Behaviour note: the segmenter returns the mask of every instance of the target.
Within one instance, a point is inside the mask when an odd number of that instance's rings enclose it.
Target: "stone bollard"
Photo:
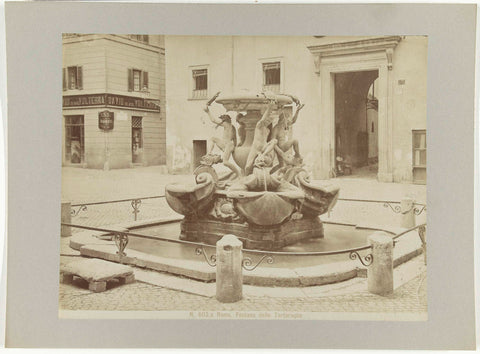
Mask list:
[[[384,232],[378,231],[369,236],[368,240],[370,245],[372,245],[372,250],[373,262],[367,269],[367,273],[368,291],[374,294],[385,296],[393,293],[393,239]]]
[[[242,299],[242,286],[243,282],[242,271],[242,243],[238,238],[233,235],[226,235],[216,243],[216,299],[221,302],[226,303],[236,302]]]
[[[414,227],[416,224],[414,208],[415,204],[415,200],[411,198],[407,197],[406,197],[401,200],[400,208],[401,206],[401,212],[402,218],[401,223],[401,227],[408,229]]]
[[[71,202],[62,201],[61,204],[61,223],[66,223],[70,224],[71,222]],[[66,237],[71,236],[71,227],[69,226],[63,226],[62,224],[61,229],[61,237]]]

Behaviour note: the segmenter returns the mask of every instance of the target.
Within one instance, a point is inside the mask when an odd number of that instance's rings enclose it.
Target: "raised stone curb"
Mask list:
[[[80,249],[81,254],[85,256],[99,258],[107,260],[155,270],[184,276],[205,281],[211,281],[215,280],[215,269],[201,262],[160,257],[147,254],[133,250],[129,250],[127,256],[121,256],[117,254],[117,247],[110,244],[104,245],[92,245],[82,246]]]
[[[295,271],[299,278],[301,286],[305,286],[322,285],[344,281],[356,277],[358,270],[356,266],[351,262],[336,262],[325,265],[301,268],[296,268]]]
[[[102,240],[97,237],[107,233],[86,231],[74,234],[69,242],[71,247],[80,251],[83,256],[99,258],[106,260],[178,275],[207,282],[214,281],[216,277],[215,268],[211,267],[203,261],[195,261],[163,257],[151,255],[136,250],[126,249],[127,256],[118,256],[116,247],[112,241]],[[264,267],[260,266],[252,271],[243,271],[243,284],[249,285],[283,287],[304,287],[328,284],[343,281],[357,277],[366,277],[367,269],[357,260],[345,260],[347,261],[293,269],[286,268]],[[415,230],[398,239],[394,248],[394,268],[418,255],[422,252],[421,243]],[[406,230],[398,227],[388,228],[383,226],[383,231],[397,233]],[[152,220],[135,223],[135,227],[151,225]],[[115,228],[128,226],[131,230],[134,223],[115,225]],[[166,218],[161,222],[170,222],[176,218]],[[345,253],[346,259],[349,253]]]

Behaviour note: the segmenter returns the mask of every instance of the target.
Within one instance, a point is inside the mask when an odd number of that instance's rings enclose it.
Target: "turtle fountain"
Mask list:
[[[200,165],[194,170],[195,182],[190,185],[170,184],[165,187],[166,200],[171,208],[184,216],[180,226],[180,239],[184,240],[214,244],[226,234],[235,234],[243,243],[245,249],[277,250],[302,240],[324,237],[323,226],[319,216],[331,210],[338,199],[339,188],[331,183],[317,181],[313,182],[303,164],[298,141],[291,138],[291,130],[303,106],[296,96],[263,92],[228,95],[217,94],[206,104],[205,111],[216,126],[223,128],[223,138],[212,138],[210,152],[202,158]],[[215,118],[208,107],[214,103],[222,105],[228,113]],[[220,174],[219,164],[227,168],[229,172]],[[221,151],[221,155],[213,153],[216,148]],[[233,124],[231,111],[237,124]]]

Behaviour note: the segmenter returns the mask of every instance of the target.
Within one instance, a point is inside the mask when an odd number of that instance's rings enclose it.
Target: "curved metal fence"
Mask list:
[[[180,221],[181,216],[173,211],[166,202],[165,195],[145,197],[85,203],[71,204],[71,217],[74,222],[60,224],[64,226],[71,227],[74,232],[85,230],[95,231],[110,234],[118,249],[117,254],[121,256],[126,256],[125,250],[128,244],[130,236],[157,241],[195,246],[195,255],[202,255],[207,263],[212,266],[216,265],[216,253],[208,255],[207,248],[215,248],[216,246],[203,243],[172,239],[131,232],[120,231],[108,228],[108,225],[121,224],[128,220],[135,221],[155,219],[161,216],[178,216]],[[263,262],[270,264],[274,263],[274,256],[329,256],[347,254],[350,260],[359,260],[363,266],[368,266],[374,261],[371,252],[363,255],[359,254],[372,248],[369,244],[365,246],[333,251],[305,252],[290,252],[243,249],[242,251],[247,254],[258,256],[259,260],[255,261],[250,257],[244,257],[241,264],[245,270],[253,270]],[[363,203],[353,211],[337,204],[336,209],[340,209],[338,219],[347,219],[354,214],[361,218],[366,214],[365,205],[374,204],[388,209],[396,214],[410,212],[418,216],[427,210],[425,204],[412,202],[408,211],[402,208],[400,201],[342,198],[338,198],[338,202],[346,202]],[[426,223],[421,223],[392,237],[395,245],[400,237],[417,229],[425,253],[426,247]],[[373,208],[369,213],[379,214],[381,209]],[[383,213],[379,218],[384,218],[385,213]],[[332,223],[331,221],[323,220],[327,223]],[[395,220],[390,217],[389,221]],[[333,222],[341,224],[343,222]]]
[[[105,233],[107,235],[112,235],[112,239],[115,243],[118,250],[116,255],[123,256],[127,256],[125,250],[129,241],[129,237],[134,237],[164,242],[194,246],[196,255],[203,255],[205,261],[213,268],[216,264],[216,254],[214,253],[209,256],[205,248],[216,248],[216,246],[203,243],[152,236],[128,231],[122,231],[104,228],[92,227],[66,223],[60,223],[63,226]],[[373,256],[370,252],[362,257],[359,252],[371,249],[372,245],[368,245],[360,247],[332,251],[310,252],[290,252],[243,249],[242,252],[252,254],[259,255],[260,259],[255,265],[253,261],[250,257],[244,257],[242,261],[242,267],[249,271],[253,270],[264,261],[270,264],[274,263],[274,256],[329,256],[343,254],[348,254],[350,259],[354,260],[358,259],[362,265],[367,267],[373,263]],[[425,234],[426,230],[426,224],[420,224],[395,235],[392,238],[395,244],[397,239],[417,229],[422,243],[422,247],[426,246]]]

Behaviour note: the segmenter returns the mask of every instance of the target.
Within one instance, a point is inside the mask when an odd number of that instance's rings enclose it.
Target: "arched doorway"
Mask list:
[[[353,175],[368,178],[376,178],[378,171],[378,101],[375,97],[375,81],[378,77],[378,70],[363,71],[340,73],[334,74],[335,88],[335,161],[334,176],[344,176]]]
[[[378,78],[375,88],[375,95],[377,100],[378,114],[378,125],[376,130],[378,139],[378,170],[377,177],[380,182],[393,182],[393,111],[392,107],[393,97],[393,79],[392,74],[394,49],[401,40],[400,36],[383,36],[359,40],[329,43],[321,45],[309,46],[308,48],[313,55],[315,71],[317,75],[320,98],[319,136],[317,149],[318,153],[313,173],[315,178],[323,179],[335,176],[336,158],[335,80],[337,75],[347,73],[374,72],[371,81],[376,74]],[[362,85],[367,90],[371,83]],[[356,74],[361,76],[365,74]]]

